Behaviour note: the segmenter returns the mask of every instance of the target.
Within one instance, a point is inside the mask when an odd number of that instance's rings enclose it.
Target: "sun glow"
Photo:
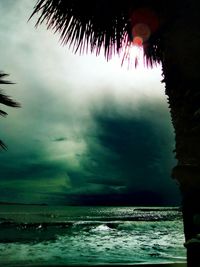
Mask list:
[[[141,61],[143,57],[143,53],[142,42],[143,42],[142,38],[138,37],[135,37],[133,40],[133,42],[125,46],[122,52],[123,57],[122,60],[121,65],[128,64],[128,68],[133,66],[136,67],[137,67],[138,64],[142,62]]]

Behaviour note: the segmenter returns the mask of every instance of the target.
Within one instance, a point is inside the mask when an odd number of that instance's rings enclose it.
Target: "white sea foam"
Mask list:
[[[184,239],[182,222],[178,211],[171,210],[164,210],[163,213],[169,212],[169,220],[166,220],[166,216],[162,214],[162,210],[144,210],[134,211],[130,212],[130,208],[121,208],[111,208],[106,207],[104,211],[103,208],[96,208],[97,212],[86,209],[80,214],[76,211],[73,211],[73,215],[68,212],[57,211],[57,217],[47,216],[43,216],[43,223],[41,220],[42,216],[30,214],[32,221],[25,224],[18,221],[8,221],[8,217],[3,219],[0,229],[0,261],[1,265],[11,264],[26,265],[27,263],[42,264],[88,264],[119,263],[123,264],[128,263],[144,263],[169,262],[179,262],[185,260],[185,250],[183,246]],[[153,218],[161,217],[165,219],[153,220]],[[37,222],[33,222],[34,217],[36,220],[41,219]],[[87,214],[85,221],[83,213]],[[143,221],[137,219],[142,217],[144,217]],[[121,210],[121,221],[120,216],[119,209]],[[70,221],[65,220],[70,217]],[[125,220],[128,218],[132,220]]]

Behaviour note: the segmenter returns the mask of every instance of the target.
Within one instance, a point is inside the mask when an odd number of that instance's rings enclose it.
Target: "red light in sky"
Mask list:
[[[133,39],[134,41],[134,38],[139,37],[143,40],[141,41],[144,42],[148,40],[151,34],[155,32],[158,28],[159,27],[159,23],[158,18],[154,11],[148,8],[140,8],[131,13],[130,20],[131,18],[131,23]]]
[[[135,45],[141,47],[143,44],[143,39],[141,37],[137,36],[133,38],[133,45]]]
[[[136,24],[133,28],[132,31],[133,38],[140,37],[141,40],[142,38],[142,42],[144,42],[148,40],[151,34],[151,32],[148,26],[148,25],[141,23]]]

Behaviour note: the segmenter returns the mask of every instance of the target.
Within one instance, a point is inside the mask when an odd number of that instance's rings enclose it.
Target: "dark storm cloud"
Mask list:
[[[160,70],[147,70],[143,68],[129,71],[121,68],[119,59],[107,63],[103,57],[97,58],[90,55],[81,57],[73,55],[69,50],[60,46],[57,36],[42,27],[35,29],[33,21],[26,22],[36,1],[19,0],[0,1],[0,45],[1,69],[11,74],[10,79],[17,84],[1,88],[22,104],[22,108],[18,110],[9,110],[8,118],[2,119],[0,125],[1,137],[8,146],[8,151],[0,153],[1,170],[0,177],[0,201],[35,202],[85,204],[114,204],[153,203],[167,203],[172,200],[175,202],[179,195],[175,184],[170,177],[171,167],[175,164],[172,152],[174,145],[174,138],[163,88],[159,81],[161,79]]]
[[[157,192],[145,191],[135,191],[137,192],[127,193],[112,193],[112,192],[105,194],[75,194],[70,195],[70,199],[67,200],[67,203],[74,205],[78,203],[80,203],[83,205],[105,205],[117,206],[121,205],[130,206],[155,206],[170,205],[179,204],[174,201],[169,202],[171,201],[166,202],[162,195]]]
[[[30,162],[25,160],[23,160],[23,165],[18,161],[16,159],[15,165],[12,164],[12,168],[10,169],[11,168],[4,169],[2,173],[1,174],[4,179],[15,179],[19,180],[25,178],[26,180],[31,179],[38,179],[38,177],[42,178],[46,178],[48,179],[51,177],[53,177],[60,172],[61,173],[65,171],[66,171],[65,162],[60,162],[62,161],[56,162],[48,160],[47,162],[42,162],[41,158],[40,160],[34,162]]]
[[[59,137],[57,138],[56,138],[52,141],[59,142],[66,141],[68,139],[65,137]]]
[[[81,173],[75,171],[68,174],[72,183],[72,187],[67,192],[69,202],[71,197],[84,204],[108,204],[113,205],[113,203],[124,205],[131,204],[152,204],[156,205],[160,204],[171,204],[179,202],[178,189],[170,178],[171,169],[175,163],[172,152],[174,144],[172,128],[170,124],[166,125],[165,114],[161,106],[159,112],[156,101],[154,107],[143,104],[140,108],[142,110],[141,114],[131,112],[125,107],[120,112],[114,102],[103,106],[101,111],[92,110],[93,118],[93,128],[89,136],[85,137],[87,145],[87,152],[81,160]],[[163,120],[159,119],[163,114]]]

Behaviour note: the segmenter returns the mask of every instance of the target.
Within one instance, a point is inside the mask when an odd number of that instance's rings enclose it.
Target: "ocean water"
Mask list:
[[[183,245],[184,241],[182,219],[181,213],[178,208],[164,207],[84,207],[54,206],[20,205],[0,205],[0,266],[26,266],[31,264],[36,265],[73,265],[115,264],[158,263],[186,262],[186,253]]]

